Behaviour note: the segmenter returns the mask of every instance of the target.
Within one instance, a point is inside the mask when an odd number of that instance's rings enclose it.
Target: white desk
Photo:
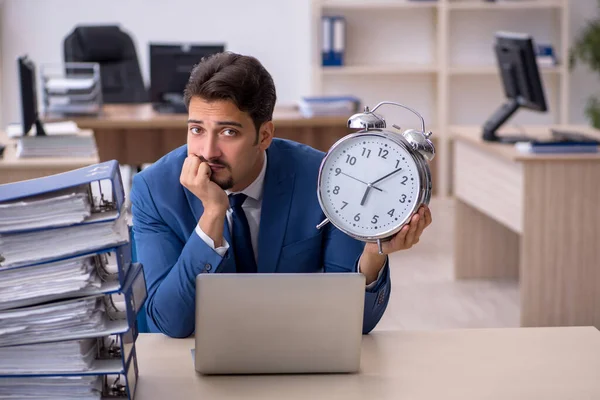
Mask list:
[[[171,339],[159,334],[141,334],[136,345],[138,355],[139,375],[136,399],[208,399],[212,400],[229,399],[347,399],[386,399],[503,400],[600,399],[600,331],[591,327],[565,327],[561,328],[530,328],[409,332],[401,331],[375,332],[363,337],[361,373],[346,375],[201,376],[195,372],[190,349],[194,347],[193,339]]]

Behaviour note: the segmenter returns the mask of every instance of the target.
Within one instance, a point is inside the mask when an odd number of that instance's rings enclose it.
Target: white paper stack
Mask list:
[[[68,331],[68,335],[80,335],[84,338],[86,334],[104,331],[107,325],[107,315],[103,296],[86,298],[51,303],[29,307],[0,311],[0,346],[34,343],[42,340],[47,341],[55,339],[60,340]]]
[[[126,243],[129,239],[129,234],[125,213],[121,213],[118,220],[81,225],[76,225],[48,230],[40,230],[20,233],[6,234],[0,234],[0,269],[42,262],[63,257],[76,255],[113,245]]]
[[[77,135],[83,132],[74,121],[62,121],[58,122],[45,122],[43,125],[46,135],[51,136]],[[6,129],[6,133],[9,138],[18,138],[23,136],[22,124],[9,124]],[[35,136],[37,133],[36,125],[33,125],[30,132],[25,132]]]
[[[16,158],[42,157],[93,157],[97,155],[97,150],[95,141],[93,136],[71,135],[60,135],[48,136],[28,136],[22,137],[18,140],[17,145]]]
[[[307,118],[318,116],[342,116],[349,117],[356,112],[358,107],[360,104],[360,100],[354,97],[348,96],[339,97],[331,96],[324,97],[306,97],[301,99],[298,103],[299,110],[302,115]]]
[[[32,377],[2,378],[0,381],[0,399],[9,399],[46,400],[52,398],[86,400],[98,400],[102,398],[102,377],[98,376],[51,376],[49,377]]]
[[[82,339],[80,340],[73,340],[54,343],[47,343],[7,347],[0,347],[0,373],[34,373],[43,371],[54,372],[73,372],[86,371],[90,370],[98,353],[97,339]],[[18,358],[22,360],[16,366],[13,360]]]
[[[98,274],[94,256],[82,256],[60,261],[24,268],[11,269],[2,273],[0,283],[0,310],[26,306],[40,302],[65,298],[86,289],[91,291],[102,287],[104,278]]]
[[[89,90],[93,88],[95,81],[93,78],[86,78],[70,79],[60,77],[62,78],[54,78],[46,80],[46,88],[56,93],[67,93],[71,90]]]
[[[63,226],[81,223],[87,218],[91,216],[91,207],[89,195],[84,187],[73,187],[52,194],[46,193],[25,200],[21,199],[13,202],[0,203],[0,233],[11,231]]]

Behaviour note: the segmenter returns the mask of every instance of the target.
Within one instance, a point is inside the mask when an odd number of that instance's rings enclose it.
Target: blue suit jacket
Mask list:
[[[166,155],[144,171],[134,176],[131,194],[134,233],[138,260],[144,267],[148,291],[146,309],[149,328],[154,332],[159,331],[173,337],[187,337],[195,331],[195,277],[201,273],[236,272],[235,262],[230,250],[222,257],[203,241],[194,230],[204,210],[201,201],[179,183],[180,172],[187,153],[187,146],[183,146]],[[265,176],[258,245],[258,273],[272,273],[355,272],[364,244],[347,236],[330,224],[318,231],[315,226],[325,218],[318,202],[316,187],[319,167],[324,154],[310,147],[286,140],[274,139],[267,151],[268,162]],[[389,267],[387,263],[375,287],[366,290],[363,332],[368,334],[375,326],[385,311],[390,293]]]

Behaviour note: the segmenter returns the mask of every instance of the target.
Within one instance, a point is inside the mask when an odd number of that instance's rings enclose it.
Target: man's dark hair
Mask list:
[[[198,96],[207,101],[222,100],[230,100],[242,111],[248,113],[252,119],[257,131],[264,122],[272,120],[273,111],[276,101],[276,92],[274,83],[270,74],[256,58],[229,52],[224,52],[205,57],[192,69],[190,77],[184,91],[184,100],[188,109],[192,97]]]

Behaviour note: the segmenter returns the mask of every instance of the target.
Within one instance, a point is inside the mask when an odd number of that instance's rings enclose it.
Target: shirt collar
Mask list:
[[[258,176],[250,185],[240,192],[235,192],[235,194],[242,193],[251,198],[259,202],[262,199],[264,183],[265,173],[266,175],[267,159],[267,155],[264,151],[264,160],[262,168]],[[226,190],[227,195],[234,193],[228,190]]]

